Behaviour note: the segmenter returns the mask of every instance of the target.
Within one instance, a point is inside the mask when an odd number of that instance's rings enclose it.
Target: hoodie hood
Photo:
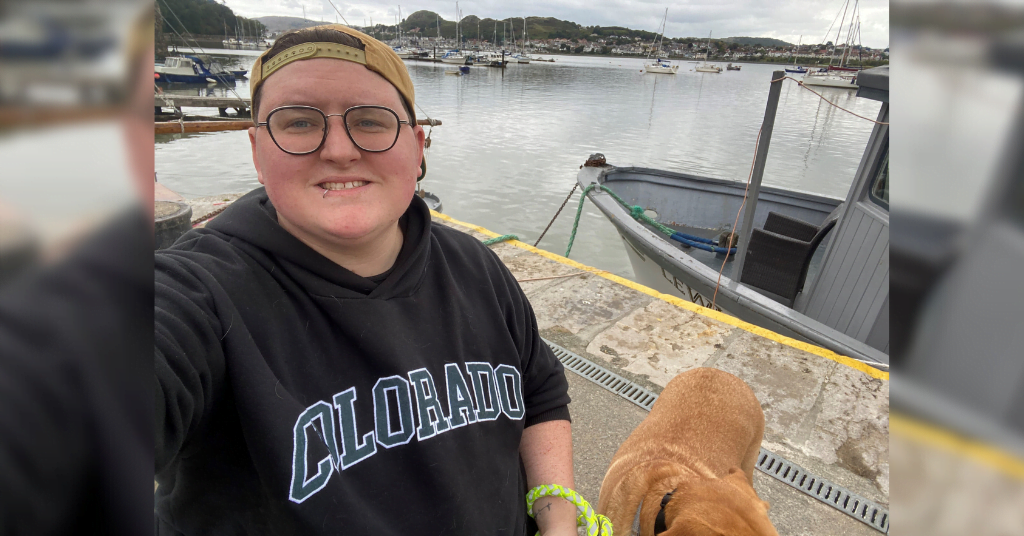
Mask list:
[[[270,262],[281,266],[313,295],[338,298],[392,298],[410,296],[421,283],[428,259],[431,241],[431,224],[429,210],[424,201],[415,195],[403,216],[403,244],[396,261],[385,280],[378,284],[349,270],[327,258],[292,235],[278,223],[276,210],[262,186],[240,198],[207,225],[205,231],[217,234],[226,239],[237,238],[234,244],[254,257],[271,256]]]

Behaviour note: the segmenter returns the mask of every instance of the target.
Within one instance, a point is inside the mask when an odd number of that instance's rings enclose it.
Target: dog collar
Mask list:
[[[675,489],[665,494],[661,501],[659,512],[655,520],[654,529],[654,534],[655,536],[666,531],[667,527],[665,521],[665,507],[670,500],[673,494],[676,490]]]

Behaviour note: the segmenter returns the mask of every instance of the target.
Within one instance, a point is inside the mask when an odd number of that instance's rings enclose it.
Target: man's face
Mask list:
[[[298,156],[285,153],[274,143],[266,127],[250,128],[249,133],[257,173],[278,213],[279,222],[288,231],[308,244],[326,248],[360,247],[384,236],[392,229],[411,202],[420,168],[424,141],[423,128],[400,125],[398,140],[390,150],[382,153],[365,152],[356,147],[346,133],[341,116],[328,118],[328,135],[321,149],[311,154]],[[283,105],[306,105],[318,108],[326,114],[343,114],[348,108],[358,105],[381,105],[393,109],[402,120],[409,120],[397,89],[379,75],[356,63],[334,59],[320,58],[293,62],[281,68],[263,83],[258,121],[264,122],[271,111]],[[345,184],[346,189],[334,189],[340,184]]]

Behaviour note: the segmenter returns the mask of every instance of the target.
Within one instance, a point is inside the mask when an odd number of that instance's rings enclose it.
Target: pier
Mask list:
[[[761,402],[766,420],[763,448],[887,510],[889,503],[889,375],[862,363],[746,323],[735,318],[653,290],[609,273],[514,240],[490,246],[518,280],[533,306],[542,338],[655,395],[677,374],[695,367],[714,367],[732,373],[749,384]],[[648,413],[643,407],[580,375],[566,371],[570,386],[576,489],[595,506],[604,474],[617,448]],[[772,505],[769,514],[780,534],[878,535],[880,531],[760,471],[755,471],[755,490]],[[193,223],[201,226],[240,195],[231,194],[187,200],[193,207]],[[498,233],[433,212],[434,224],[450,226],[483,240],[498,237]]]

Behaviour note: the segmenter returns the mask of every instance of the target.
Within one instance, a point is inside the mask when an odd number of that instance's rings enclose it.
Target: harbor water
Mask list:
[[[406,62],[416,89],[417,118],[440,118],[444,125],[432,128],[424,188],[440,196],[446,214],[503,233],[512,233],[532,245],[574,185],[577,170],[590,153],[601,152],[612,165],[652,167],[735,181],[747,181],[772,75],[779,65],[743,64],[741,71],[694,73],[694,63],[678,61],[678,75],[643,74],[643,58],[571,57],[539,54],[555,63],[511,64],[506,70],[474,66],[466,76],[444,76],[450,65],[412,61]],[[836,109],[790,80],[784,82],[763,183],[843,198],[862,155],[873,124]],[[159,183],[187,197],[247,191],[258,186],[246,131],[156,136],[156,170]],[[587,202],[570,257],[576,260],[631,279],[633,275],[622,243],[611,224]],[[579,195],[578,191],[538,247],[562,254],[568,242]],[[824,88],[818,91],[836,104],[865,117],[875,118],[881,104],[856,97],[854,91]],[[165,93],[249,97],[247,82],[242,80],[232,90],[219,86],[166,88]],[[258,51],[208,51],[232,68],[250,69]],[[188,113],[216,114],[216,110],[184,110]]]

